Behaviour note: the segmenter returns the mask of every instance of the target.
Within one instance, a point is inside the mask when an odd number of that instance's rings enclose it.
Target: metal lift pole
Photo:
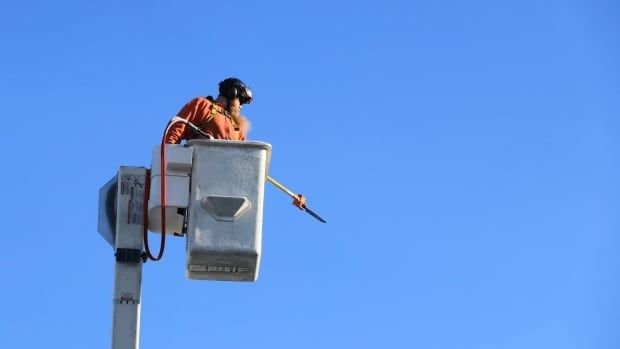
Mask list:
[[[144,167],[129,167],[123,166],[119,168],[118,179],[116,217],[115,257],[115,274],[113,304],[113,316],[112,349],[139,349],[140,325],[142,264],[144,208],[144,194],[147,171]]]

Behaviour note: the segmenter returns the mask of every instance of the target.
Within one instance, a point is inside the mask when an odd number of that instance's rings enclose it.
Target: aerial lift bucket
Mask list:
[[[166,216],[166,232],[178,235],[185,231],[187,240],[186,249],[186,276],[191,279],[234,281],[255,281],[258,275],[261,254],[264,189],[272,147],[267,143],[252,141],[243,142],[235,141],[196,139],[189,141],[187,145],[167,145],[166,172],[167,189]],[[161,209],[160,197],[159,145],[153,152],[149,207],[149,230],[161,232]]]

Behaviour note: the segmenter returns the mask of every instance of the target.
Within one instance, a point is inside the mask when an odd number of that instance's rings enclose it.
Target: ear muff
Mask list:
[[[222,95],[228,99],[233,99],[237,97],[239,92],[237,88],[234,86],[232,86],[228,85],[230,86],[225,86],[220,93]]]
[[[230,99],[234,99],[234,98],[238,97],[238,91],[236,87],[232,86],[229,89],[228,97],[227,95],[226,97]]]

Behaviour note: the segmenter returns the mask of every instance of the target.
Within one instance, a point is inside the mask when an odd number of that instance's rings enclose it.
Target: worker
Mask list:
[[[240,113],[241,105],[250,103],[252,99],[252,91],[241,80],[234,78],[229,78],[219,82],[219,96],[214,100],[212,96],[194,98],[190,101],[179,111],[178,116],[187,120],[200,128],[211,137],[216,139],[235,140],[246,140],[246,136],[249,129],[249,122]],[[196,134],[186,127],[185,123],[177,123],[171,126],[165,138],[166,143],[178,144],[183,140],[195,138]]]
[[[232,77],[219,82],[219,94],[216,100],[211,96],[194,98],[182,107],[177,116],[187,120],[198,127],[212,138],[228,140],[245,141],[250,127],[249,121],[240,113],[242,105],[251,103],[253,97],[251,89],[239,79]],[[184,140],[196,138],[196,134],[183,123],[177,122],[171,126],[165,137],[165,143],[177,144]],[[297,194],[293,199],[293,205],[303,210],[306,204],[306,200],[303,194]]]

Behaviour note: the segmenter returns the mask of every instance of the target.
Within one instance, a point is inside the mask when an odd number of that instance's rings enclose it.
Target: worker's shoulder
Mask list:
[[[209,106],[213,104],[213,102],[212,98],[199,96],[194,98],[187,103],[188,104],[204,105]]]
[[[196,97],[191,100],[185,104],[185,105],[182,109],[181,113],[195,111],[193,112],[205,113],[209,113],[212,108],[214,104],[210,98],[206,97]]]

